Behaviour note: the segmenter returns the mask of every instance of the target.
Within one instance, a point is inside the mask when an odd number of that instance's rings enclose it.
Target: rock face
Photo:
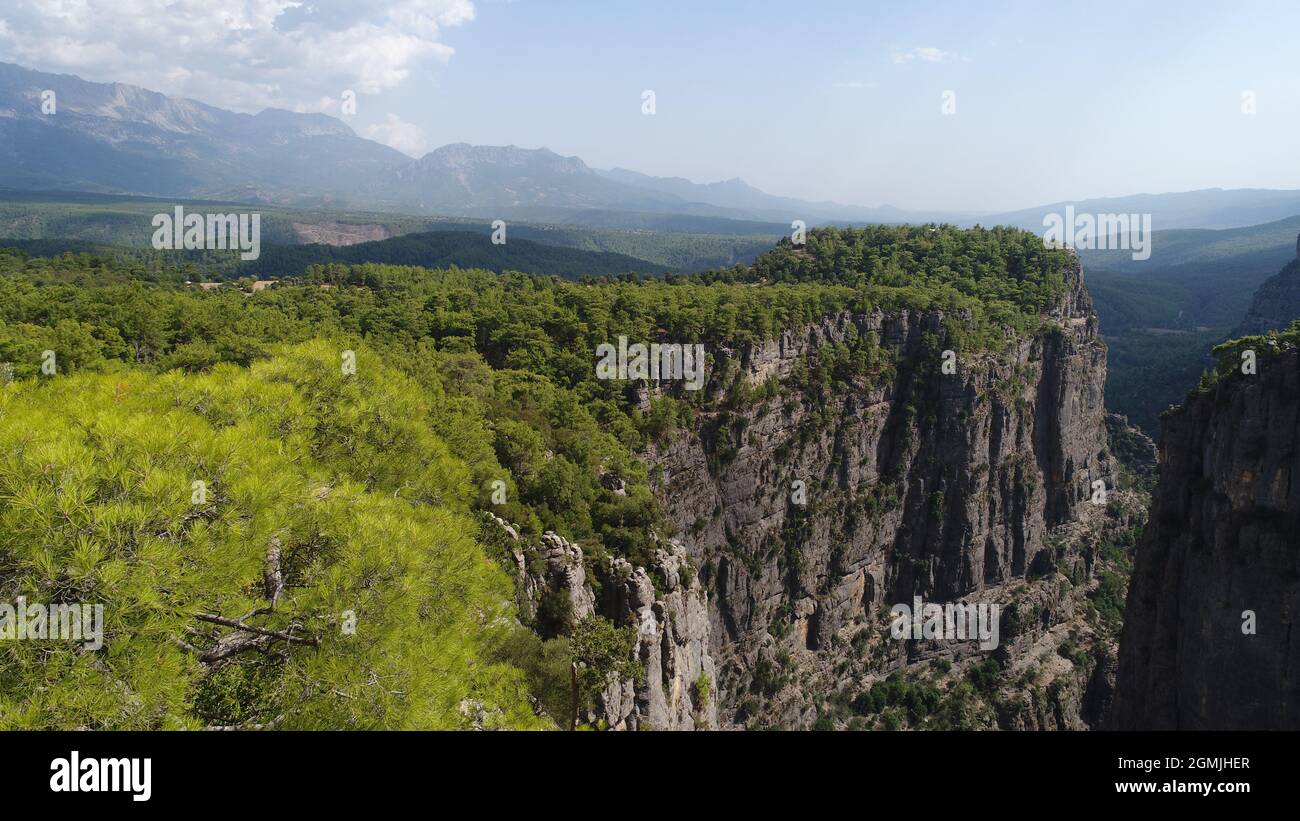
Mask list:
[[[1300,237],[1297,241],[1297,259],[1288,264],[1277,274],[1264,281],[1256,291],[1252,303],[1242,324],[1235,332],[1236,336],[1259,334],[1272,330],[1284,330],[1293,320],[1300,319]]]
[[[1002,686],[974,726],[1032,729],[1080,729],[1098,725],[1108,709],[1114,673],[1114,631],[1099,623],[1086,606],[1102,532],[1117,525],[1097,497],[1115,493],[1116,464],[1108,452],[1103,413],[1105,351],[1077,265],[1057,306],[1043,316],[1040,330],[1008,340],[1004,350],[957,357],[948,369],[946,318],[938,312],[838,312],[741,351],[715,351],[707,399],[693,424],[643,453],[672,538],[662,538],[650,568],[617,559],[596,567],[578,547],[551,533],[535,545],[512,543],[521,608],[545,636],[555,600],[570,602],[572,617],[594,612],[638,632],[634,652],[646,672],[642,680],[612,682],[585,721],[620,729],[698,729],[746,726],[807,727],[820,720],[827,696],[869,686],[891,672],[941,666],[959,681],[971,668],[997,655],[998,667],[1033,687]],[[1001,645],[993,651],[972,642],[892,640],[890,607],[917,597],[930,601],[998,605]],[[784,383],[779,391],[761,390],[771,380],[785,380],[850,334],[871,338],[883,362],[878,372],[827,398]]]
[[[508,538],[506,545],[514,565],[517,604],[522,618],[535,624],[540,635],[548,636],[567,631],[572,625],[595,612],[593,591],[588,581],[582,548],[550,531],[543,533],[538,543],[532,544],[522,539],[514,526],[498,516],[487,514]]]
[[[645,666],[646,680],[638,687],[628,680],[612,686],[604,696],[604,710],[598,717],[615,729],[709,729],[718,727],[717,699],[711,694],[718,677],[710,649],[710,619],[703,589],[691,571],[683,547],[670,543],[668,549],[657,551],[656,571],[662,574],[663,596],[657,595],[647,570],[613,558],[603,590],[607,594],[603,609],[618,622],[637,624],[637,643],[633,653]]]
[[[958,359],[954,373],[942,373],[940,355],[948,346],[940,313],[840,313],[738,353],[716,352],[714,374],[739,372],[750,386],[787,373],[822,346],[842,341],[852,327],[890,352],[893,367],[820,405],[787,391],[729,409],[707,408],[695,429],[647,452],[657,495],[708,591],[709,645],[721,668],[718,690],[726,716],[739,720],[755,714],[769,726],[801,726],[808,723],[812,692],[836,687],[835,667],[850,659],[855,634],[888,631],[888,607],[920,596],[935,603],[1002,593],[1015,581],[1051,575],[1077,548],[1052,543],[1051,534],[1085,514],[1095,490],[1114,488],[1114,464],[1107,452],[1103,413],[1105,352],[1079,269],[1068,278],[1065,296],[1038,333],[1009,341],[1006,352]],[[909,659],[887,653],[883,664],[906,664]]]
[[[1300,449],[1300,354],[1292,349],[1259,364],[1257,375],[1236,374],[1167,415],[1161,443],[1159,482],[1152,500],[1150,522],[1139,547],[1128,599],[1112,723],[1120,729],[1300,729],[1300,598]]]
[[[1158,464],[1158,449],[1154,441],[1138,428],[1130,424],[1126,416],[1109,413],[1104,416],[1112,452],[1122,465],[1144,480],[1153,480]]]

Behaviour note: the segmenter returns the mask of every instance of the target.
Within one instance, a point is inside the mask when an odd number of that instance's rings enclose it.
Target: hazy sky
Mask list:
[[[336,112],[342,88],[357,90],[357,114],[346,118],[357,131],[415,154],[449,142],[545,147],[593,164],[707,181],[738,177],[772,193],[866,205],[992,211],[1073,198],[1216,187],[1300,188],[1300,1],[1243,2],[827,2],[470,0],[340,0],[336,2],[153,0],[7,0],[0,8],[0,57],[40,69],[68,71],[89,79],[131,82],[245,111],[269,105]],[[655,91],[656,114],[642,114],[642,91]],[[944,91],[954,91],[956,114],[942,113]],[[1242,113],[1245,92],[1252,92],[1256,114]]]

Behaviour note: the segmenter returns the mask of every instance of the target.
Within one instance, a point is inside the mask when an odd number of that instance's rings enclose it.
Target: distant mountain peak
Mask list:
[[[279,128],[286,128],[305,135],[331,135],[357,138],[355,131],[343,121],[323,113],[305,113],[276,108],[267,108],[251,116],[258,125]]]
[[[459,161],[524,163],[530,161],[562,161],[566,163],[576,163],[586,169],[585,163],[576,156],[564,157],[545,147],[533,149],[523,148],[512,144],[503,146],[477,145],[464,142],[457,142],[444,145],[427,153],[421,159],[432,157]]]
[[[163,197],[218,198],[230,192],[256,191],[258,200],[285,202],[319,201],[320,196],[346,197],[358,204],[367,200],[366,187],[409,159],[396,150],[359,137],[344,122],[326,115],[268,109],[255,114],[236,113],[185,98],[173,97],[129,84],[89,82],[73,75],[36,72],[9,63],[0,68],[0,133],[0,185],[32,189],[56,188],[107,191]],[[53,90],[57,110],[50,115],[42,111],[42,94]]]

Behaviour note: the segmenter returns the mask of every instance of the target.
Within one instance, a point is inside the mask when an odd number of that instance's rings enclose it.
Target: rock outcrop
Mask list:
[[[669,541],[658,549],[651,570],[614,557],[605,567],[594,568],[602,595],[597,599],[582,548],[549,530],[535,542],[522,537],[512,524],[494,515],[487,514],[501,534],[513,565],[520,616],[545,637],[566,633],[578,622],[596,613],[619,625],[634,627],[637,635],[632,654],[645,671],[640,680],[613,681],[598,699],[594,710],[581,716],[585,723],[617,729],[706,729],[718,727],[717,701],[712,694],[717,675],[709,643],[710,620],[704,591],[682,545]]]
[[[646,675],[639,687],[629,680],[611,686],[603,698],[603,708],[597,718],[616,729],[710,729],[718,727],[717,701],[712,692],[717,675],[710,648],[710,620],[706,598],[681,545],[669,542],[668,549],[657,551],[656,572],[660,572],[663,594],[658,594],[647,570],[613,558],[603,589],[606,595],[604,611],[618,621],[637,625],[637,640],[633,654],[643,663]]]
[[[516,586],[516,601],[521,616],[525,621],[533,623],[542,636],[551,636],[571,629],[572,624],[594,613],[594,596],[587,577],[583,551],[579,546],[550,531],[545,532],[537,543],[530,543],[522,538],[514,525],[492,514],[486,514],[507,538],[505,544],[514,567],[513,575]]]
[[[1300,729],[1300,588],[1300,381],[1300,354],[1292,347],[1265,361],[1261,351],[1256,374],[1235,373],[1167,415],[1160,446],[1160,470],[1148,527],[1139,547],[1127,604],[1112,724],[1120,729]]]
[[[341,223],[337,222],[302,223],[295,222],[290,225],[297,242],[305,244],[317,243],[335,246],[344,246],[390,238],[394,235],[386,226],[379,224]]]

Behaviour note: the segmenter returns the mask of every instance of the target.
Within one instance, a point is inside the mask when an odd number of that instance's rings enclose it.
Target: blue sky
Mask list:
[[[450,142],[546,147],[592,164],[709,181],[739,177],[771,193],[868,205],[983,211],[1009,209],[1063,199],[1214,187],[1300,188],[1300,4],[1292,0],[1245,2],[752,2],[599,2],[547,0],[321,0],[293,8],[288,0],[244,0],[244,16],[235,22],[174,19],[177,7],[150,0],[173,16],[132,25],[115,3],[89,1],[104,17],[83,19],[85,43],[67,37],[68,17],[51,18],[36,0],[15,0],[14,12],[0,10],[0,55],[37,68],[69,70],[93,80],[122,80],[249,111],[268,104],[329,112],[340,87],[361,88],[353,128],[414,154]],[[654,116],[641,114],[641,93],[650,88],[657,96]],[[276,59],[253,66],[240,57],[262,48]],[[955,92],[956,114],[941,113],[942,93]],[[1257,113],[1242,114],[1242,94],[1253,91]],[[203,34],[223,22],[234,34]],[[186,49],[166,37],[188,37]],[[174,35],[149,34],[170,25]]]

